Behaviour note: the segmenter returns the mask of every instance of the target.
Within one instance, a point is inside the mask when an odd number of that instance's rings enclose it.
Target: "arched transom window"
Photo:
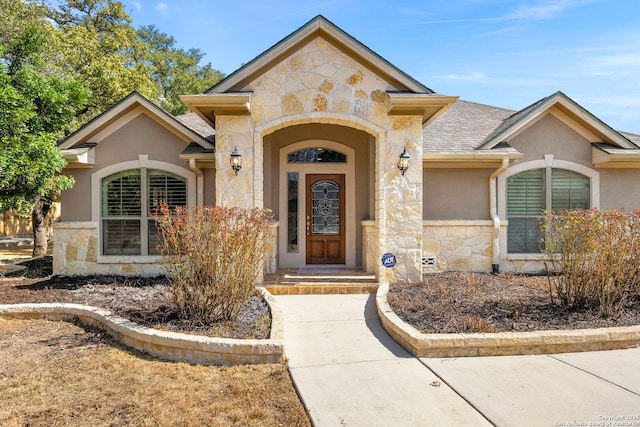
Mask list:
[[[287,163],[346,163],[347,159],[346,155],[338,151],[324,148],[306,148],[295,151],[288,154],[287,159]]]

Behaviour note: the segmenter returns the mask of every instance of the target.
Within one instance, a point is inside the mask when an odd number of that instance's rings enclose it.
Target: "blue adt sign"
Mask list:
[[[394,267],[396,264],[397,260],[395,255],[390,253],[387,253],[382,256],[382,265],[388,268]]]

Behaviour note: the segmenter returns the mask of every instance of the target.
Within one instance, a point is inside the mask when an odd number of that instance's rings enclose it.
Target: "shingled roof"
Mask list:
[[[450,108],[428,125],[423,128],[423,153],[467,153],[472,152],[490,135],[515,113],[515,111],[471,102],[458,99]]]
[[[189,128],[203,137],[210,142],[215,144],[215,130],[205,121],[195,113],[186,114],[175,116],[176,119]]]
[[[460,100],[432,122],[423,128],[423,154],[465,154],[487,152],[495,153],[499,150],[515,150],[503,141],[508,140],[509,135],[514,133],[514,129],[521,128],[551,107],[561,104],[565,110],[573,109],[575,116],[593,131],[597,132],[605,143],[604,149],[636,150],[640,143],[640,135],[615,131],[561,92],[557,92],[539,100],[519,111],[506,109]]]

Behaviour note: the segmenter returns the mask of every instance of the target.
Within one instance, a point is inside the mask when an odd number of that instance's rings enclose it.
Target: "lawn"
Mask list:
[[[1,426],[201,426],[205,425],[310,426],[309,420],[291,382],[286,365],[280,364],[227,367],[205,366],[163,361],[127,349],[102,332],[65,322],[54,322],[42,320],[0,320],[0,422]]]

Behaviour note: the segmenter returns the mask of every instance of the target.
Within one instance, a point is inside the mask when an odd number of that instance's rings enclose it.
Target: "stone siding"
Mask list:
[[[424,230],[423,249],[423,272],[457,271],[492,272],[492,222],[487,220],[479,221],[432,221],[423,221]],[[435,257],[435,263],[427,262],[426,259]]]
[[[159,256],[100,256],[98,244],[99,240],[99,230],[97,222],[58,222],[53,225],[53,273],[60,275],[76,275],[109,274],[140,276],[153,276],[163,274]]]
[[[382,270],[377,262],[375,268],[381,282],[412,281],[421,279],[422,229],[422,169],[419,161],[422,157],[422,115],[389,115],[390,99],[387,91],[399,90],[319,36],[281,61],[258,78],[241,89],[251,92],[251,111],[249,115],[216,115],[216,164],[226,164],[230,152],[236,147],[243,157],[243,169],[237,177],[228,167],[216,170],[216,204],[249,208],[264,206],[263,170],[264,166],[263,137],[282,128],[299,124],[318,123],[347,126],[365,131],[375,138],[375,216],[377,224],[375,237],[378,241],[374,258],[378,258],[384,252],[392,252],[398,257],[396,268]],[[405,148],[414,162],[403,177],[396,166],[399,155]]]
[[[54,274],[63,275],[76,275],[109,274],[139,276],[156,276],[164,273],[160,256],[99,256],[98,237],[98,222],[58,222],[53,225],[53,252],[54,256],[53,269]],[[278,226],[275,222],[270,228],[270,233],[265,256],[264,270],[266,274],[275,273],[277,269],[277,242]]]

